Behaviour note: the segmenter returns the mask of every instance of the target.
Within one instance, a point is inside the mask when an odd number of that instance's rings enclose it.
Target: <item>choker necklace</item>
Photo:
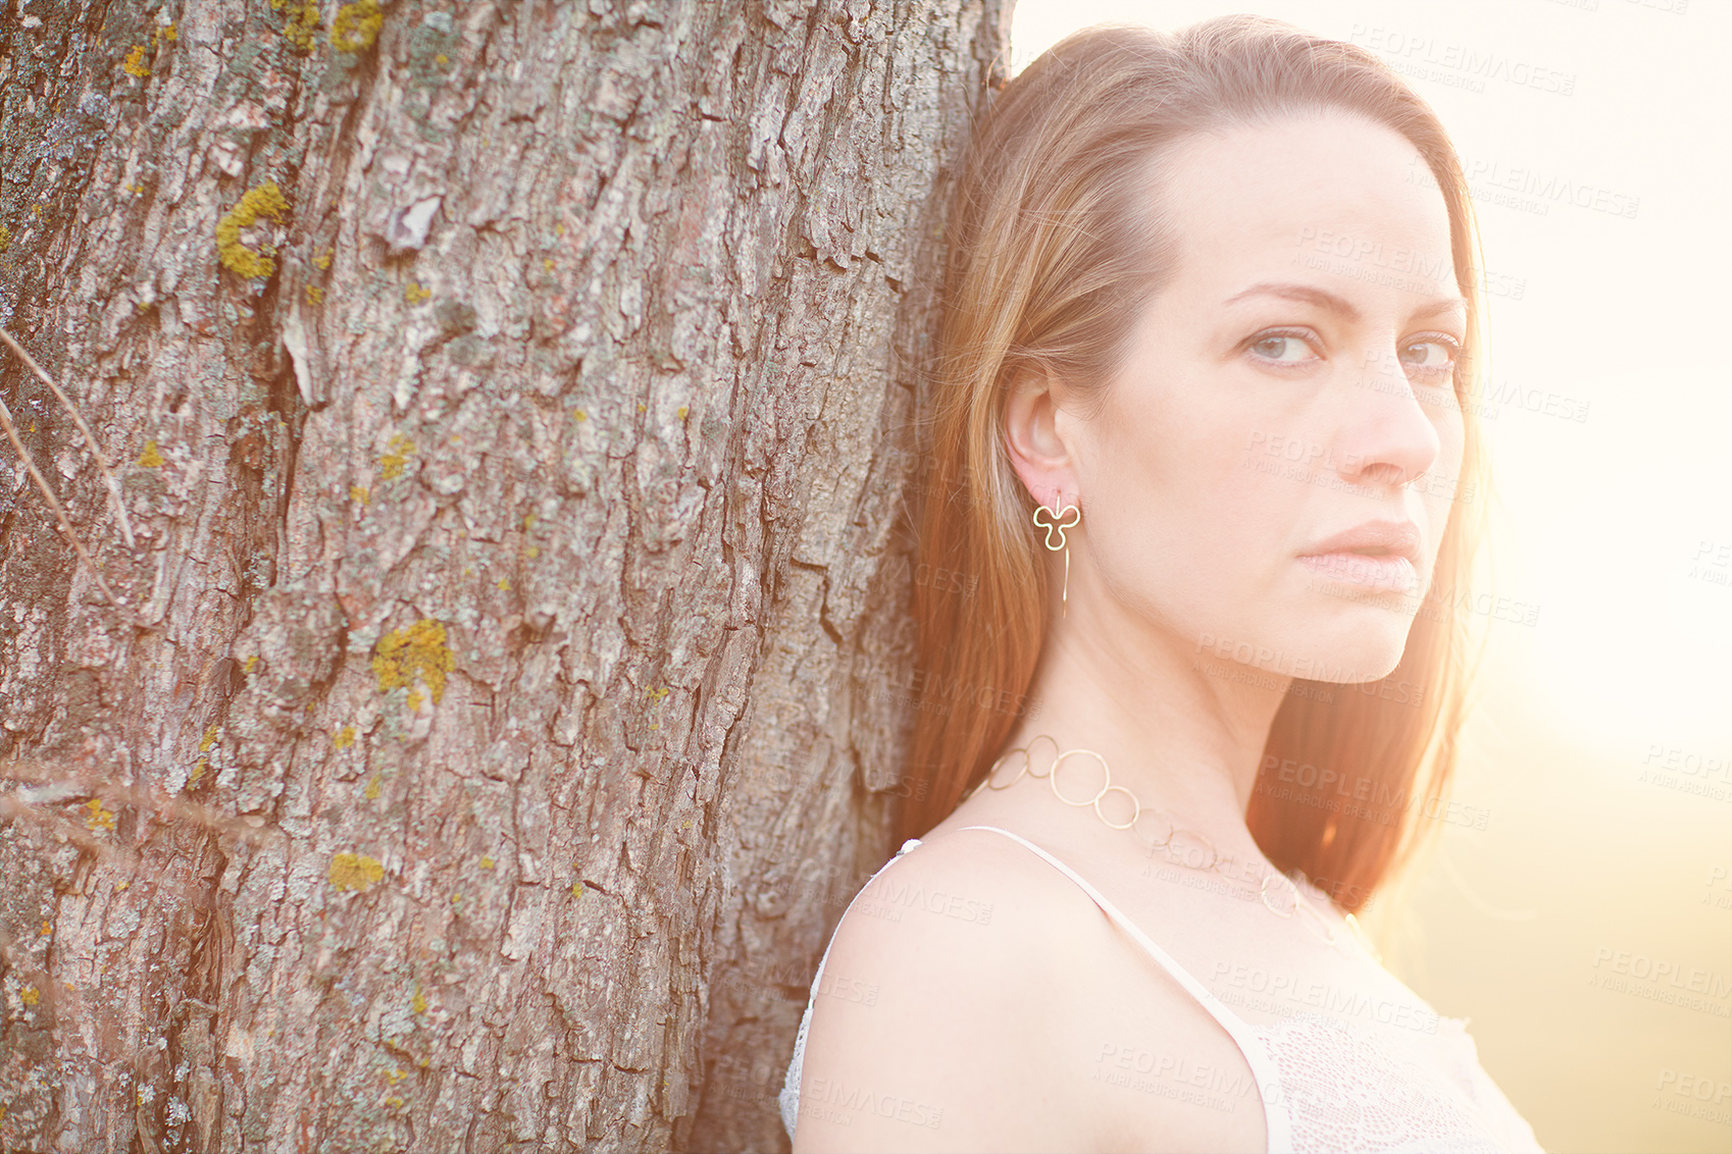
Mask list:
[[[1061,751],[1053,737],[1043,734],[1032,739],[1027,746],[1013,748],[994,762],[987,775],[963,796],[964,802],[982,786],[997,790],[1006,789],[1024,777],[1046,779],[1058,800],[1074,807],[1090,807],[1105,824],[1114,829],[1129,830],[1152,849],[1161,852],[1183,867],[1233,876],[1227,867],[1234,859],[1222,856],[1207,837],[1196,831],[1179,827],[1162,812],[1145,806],[1126,786],[1112,784],[1105,758],[1093,751],[1082,749]],[[1303,896],[1293,880],[1272,868],[1262,878],[1258,892],[1263,905],[1275,915],[1288,920],[1305,914],[1313,932],[1329,945],[1347,953],[1346,941]],[[1102,769],[1103,783],[1093,796],[1079,800],[1065,795],[1058,786],[1057,771],[1066,759],[1075,757],[1092,758]],[[1379,963],[1382,958],[1351,912],[1343,911],[1343,919],[1359,945]],[[1121,794],[1129,810],[1129,821],[1113,820],[1102,808],[1102,801],[1114,793]],[[1045,769],[1037,772],[1030,753],[1042,740],[1052,745],[1055,757]],[[1182,835],[1197,843],[1195,852],[1187,854],[1172,842]],[[1000,781],[1000,769],[1013,759],[1018,761],[1016,772]]]

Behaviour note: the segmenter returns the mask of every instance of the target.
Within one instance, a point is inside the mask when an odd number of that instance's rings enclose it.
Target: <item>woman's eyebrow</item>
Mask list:
[[[1259,282],[1226,299],[1223,304],[1233,304],[1244,298],[1256,295],[1269,295],[1308,303],[1337,314],[1349,322],[1360,320],[1361,313],[1348,299],[1311,285],[1288,282]],[[1435,300],[1417,307],[1412,314],[1417,317],[1428,317],[1467,309],[1466,298],[1457,296]]]
[[[1358,309],[1347,300],[1339,295],[1309,285],[1287,282],[1259,282],[1231,296],[1223,303],[1230,305],[1250,296],[1267,295],[1309,303],[1337,314],[1349,321],[1356,321],[1361,317]]]

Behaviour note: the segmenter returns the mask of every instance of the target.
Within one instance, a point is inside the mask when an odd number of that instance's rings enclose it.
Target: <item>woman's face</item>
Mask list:
[[[1398,661],[1433,567],[1460,473],[1464,424],[1450,374],[1465,334],[1466,309],[1454,274],[1446,202],[1415,148],[1396,132],[1348,114],[1321,112],[1186,139],[1168,154],[1164,187],[1150,190],[1167,212],[1178,244],[1176,271],[1141,316],[1100,412],[1086,420],[1061,410],[1054,419],[1071,458],[1090,564],[1113,598],[1174,631],[1210,665],[1223,658],[1281,674],[1333,681],[1364,681],[1386,676]]]

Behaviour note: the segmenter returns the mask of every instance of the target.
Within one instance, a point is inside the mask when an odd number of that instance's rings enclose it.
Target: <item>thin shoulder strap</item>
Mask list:
[[[1014,832],[990,825],[971,825],[963,828],[997,832],[1026,847],[1076,883],[1102,910],[1110,919],[1130,936],[1219,1022],[1242,1052],[1261,1090],[1267,1123],[1267,1151],[1274,1152],[1287,1150],[1292,1144],[1290,1120],[1281,1095],[1279,1071],[1262,1040],[1248,1023],[1234,1013],[1081,875],[1049,852]]]
[[[831,947],[839,933],[843,921],[853,906],[870,887],[870,883],[913,848],[922,844],[918,838],[911,838],[906,840],[900,848],[874,872],[849,901],[831,934],[810,987],[810,996],[815,998],[820,988],[823,970]]]

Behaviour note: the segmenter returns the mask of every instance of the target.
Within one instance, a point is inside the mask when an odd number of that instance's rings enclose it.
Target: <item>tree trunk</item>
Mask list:
[[[944,179],[1006,40],[1009,0],[838,0],[734,3],[256,0],[6,0],[0,60],[0,322],[68,393],[96,436],[94,446],[20,359],[0,349],[0,388],[23,444],[101,572],[82,561],[10,443],[0,448],[0,1140],[6,1151],[785,1149],[774,1101],[814,964],[843,903],[882,855],[907,721],[893,682],[909,668],[903,540],[916,361],[930,326]],[[96,450],[113,462],[122,515]]]

